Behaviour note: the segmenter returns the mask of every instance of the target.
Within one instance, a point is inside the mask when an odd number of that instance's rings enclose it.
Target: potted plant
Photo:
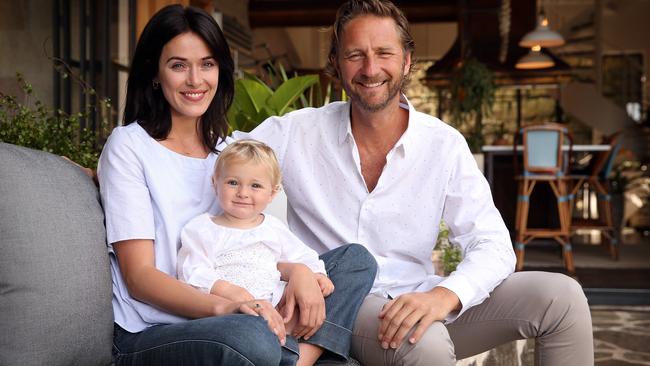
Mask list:
[[[491,143],[494,145],[510,145],[513,143],[510,141],[508,141],[507,136],[512,134],[506,127],[505,122],[501,122],[495,125],[494,124],[491,131],[492,141]]]
[[[255,75],[247,73],[235,82],[235,94],[232,106],[228,112],[228,118],[231,130],[250,131],[267,118],[271,116],[281,116],[297,108],[313,106],[317,107],[328,103],[331,89],[329,84],[324,97],[321,92],[320,77],[314,74],[310,75],[288,77],[281,65],[276,68],[271,65],[268,77],[270,80],[268,84]]]
[[[451,110],[453,123],[464,133],[470,148],[473,153],[481,153],[481,148],[485,142],[483,127],[483,118],[491,113],[492,106],[494,102],[496,86],[495,86],[493,73],[483,64],[475,59],[470,59],[461,63],[455,70],[452,75],[451,86]]]

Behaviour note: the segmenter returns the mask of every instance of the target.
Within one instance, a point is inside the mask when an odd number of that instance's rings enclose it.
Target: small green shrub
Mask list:
[[[442,264],[444,275],[448,275],[456,270],[457,265],[462,261],[462,253],[460,249],[449,240],[449,228],[445,222],[441,220],[440,224],[438,237],[436,241],[435,251],[440,252],[439,259]]]
[[[17,97],[4,94],[0,92],[0,142],[4,142],[49,152],[55,154],[65,156],[83,166],[95,169],[101,148],[96,134],[85,128],[80,130],[80,119],[87,116],[92,109],[89,105],[86,112],[69,115],[60,110],[54,110],[46,106],[39,99],[29,102],[33,97],[33,87],[18,73],[17,78],[25,95],[24,102],[19,101]]]

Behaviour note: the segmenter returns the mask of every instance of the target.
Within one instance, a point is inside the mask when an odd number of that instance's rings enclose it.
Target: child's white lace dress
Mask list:
[[[181,231],[181,248],[178,254],[178,278],[183,281],[208,293],[216,280],[224,280],[246,289],[257,299],[265,299],[271,301],[274,306],[280,301],[286,283],[280,279],[280,273],[277,268],[277,262],[304,263],[315,273],[325,273],[324,263],[319,259],[317,253],[299,240],[283,223],[273,216],[265,215],[263,222],[256,227],[248,229],[239,229],[222,226],[213,222],[210,215],[206,213],[191,220]]]

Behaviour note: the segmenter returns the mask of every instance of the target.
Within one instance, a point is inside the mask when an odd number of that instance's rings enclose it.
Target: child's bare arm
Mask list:
[[[239,302],[248,301],[254,300],[254,297],[245,289],[241,287],[224,280],[216,280],[210,290],[211,294],[223,297],[230,300]]]

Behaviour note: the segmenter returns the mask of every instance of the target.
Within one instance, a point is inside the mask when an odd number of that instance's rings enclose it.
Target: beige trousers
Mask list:
[[[483,352],[501,344],[520,339],[535,338],[535,365],[590,365],[594,365],[593,338],[590,311],[582,289],[576,281],[562,274],[542,272],[517,272],[510,276],[498,286],[484,302],[471,308],[450,324],[434,323],[417,344],[412,345],[406,341],[396,350],[382,350],[377,337],[379,322],[377,315],[388,300],[376,295],[369,295],[362,305],[354,327],[351,354],[365,366],[399,365],[410,366],[425,366],[454,365],[455,361]]]

